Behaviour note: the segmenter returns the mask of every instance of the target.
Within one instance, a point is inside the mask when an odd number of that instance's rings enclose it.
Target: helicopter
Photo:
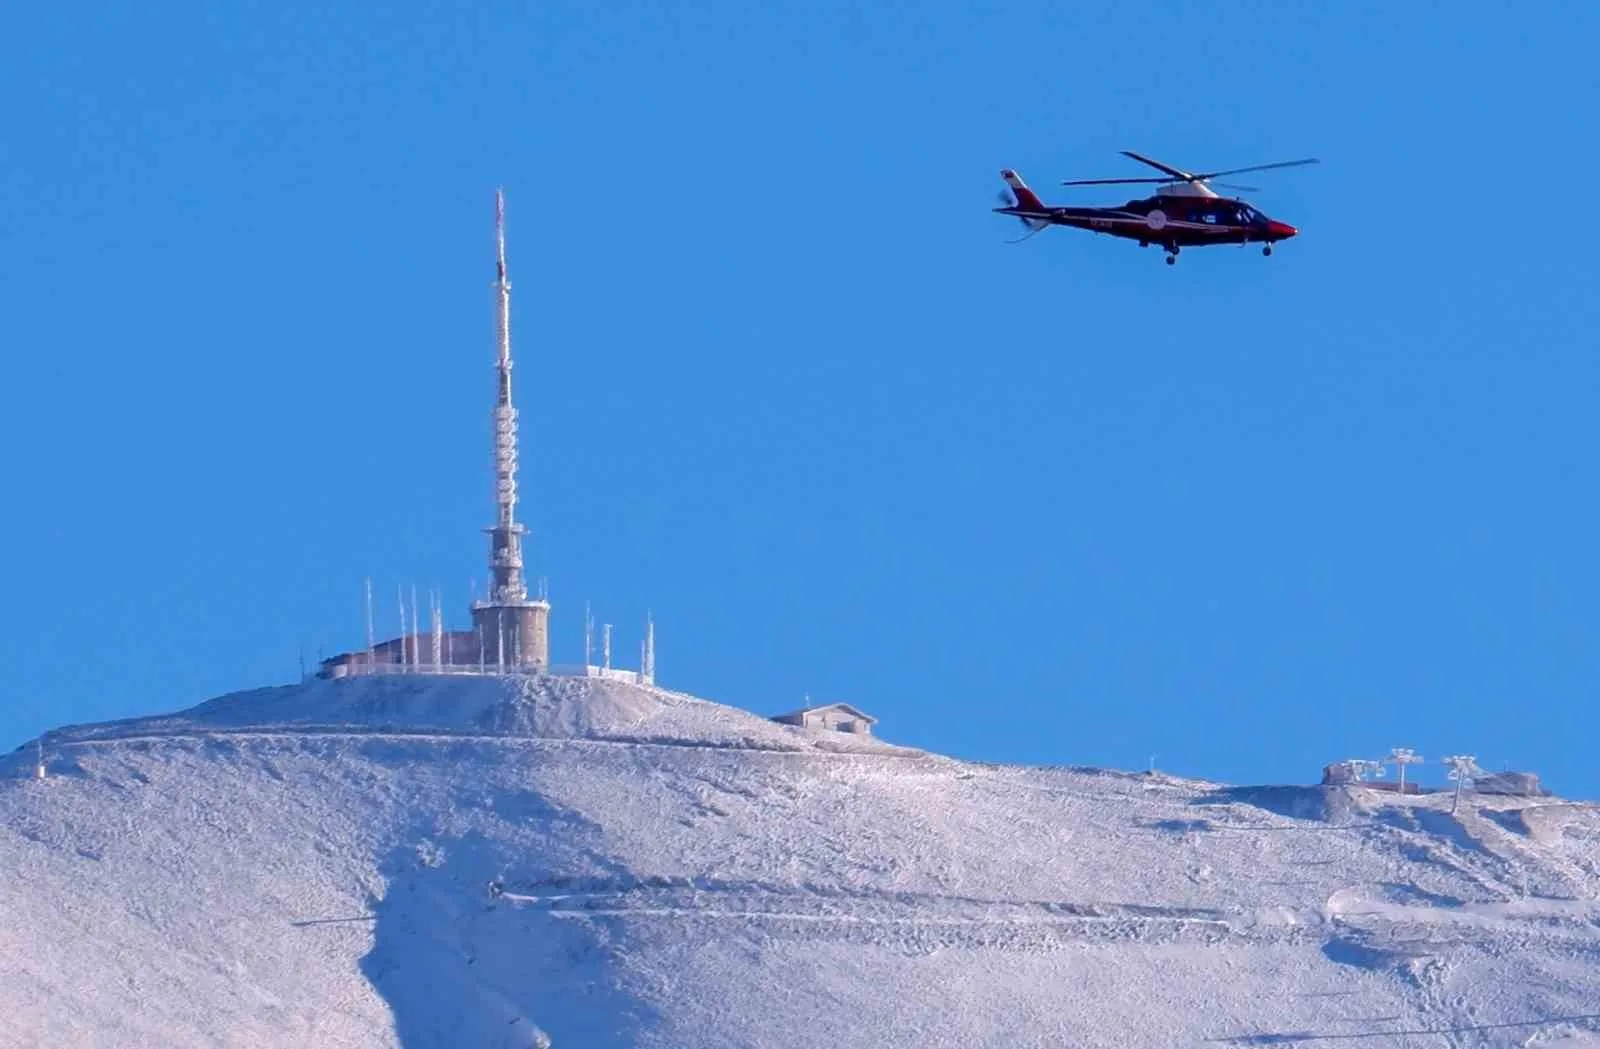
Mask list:
[[[1163,172],[1164,178],[1118,178],[1063,181],[1064,186],[1160,183],[1153,196],[1132,200],[1121,206],[1086,207],[1044,204],[1013,169],[1003,169],[1000,174],[1010,191],[1001,191],[996,212],[1017,218],[1029,232],[1011,243],[1018,243],[1051,226],[1065,226],[1137,241],[1142,248],[1154,243],[1164,247],[1167,265],[1175,264],[1181,248],[1223,244],[1261,243],[1263,256],[1272,255],[1274,243],[1296,236],[1299,230],[1289,224],[1270,218],[1243,200],[1219,196],[1208,184],[1215,177],[1319,163],[1316,157],[1201,173],[1188,172],[1125,149],[1121,154]],[[1225,188],[1254,193],[1255,188],[1217,183]]]

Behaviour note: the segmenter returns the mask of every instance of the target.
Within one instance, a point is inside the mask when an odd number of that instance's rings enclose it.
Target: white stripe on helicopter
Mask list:
[[[1091,215],[1076,215],[1059,211],[1016,214],[1020,218],[1044,221],[1053,218],[1067,219],[1091,223],[1122,223],[1136,225],[1157,232],[1164,229],[1197,230],[1221,233],[1246,232],[1256,227],[1214,223],[1200,223],[1174,219],[1167,217],[1158,225],[1150,223],[1149,216],[1125,213],[1114,215],[1099,214]]]

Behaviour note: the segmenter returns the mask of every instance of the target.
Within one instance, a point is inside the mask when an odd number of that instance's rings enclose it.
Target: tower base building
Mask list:
[[[475,603],[472,608],[474,634],[478,640],[483,664],[531,670],[549,669],[549,603],[540,599],[514,604]]]

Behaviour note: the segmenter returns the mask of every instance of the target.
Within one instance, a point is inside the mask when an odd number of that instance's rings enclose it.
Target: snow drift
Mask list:
[[[1590,1046],[1600,1020],[1600,814],[1559,798],[1467,795],[1454,815],[1447,796],[1400,796],[1350,787],[1235,787],[1141,774],[978,765],[840,733],[814,734],[678,693],[602,680],[402,677],[322,682],[235,694],[174,715],[60,729],[46,739],[51,776],[33,780],[31,745],[0,769],[0,1046],[657,1047],[661,1049],[1249,1045],[1352,1040],[1372,1045]]]

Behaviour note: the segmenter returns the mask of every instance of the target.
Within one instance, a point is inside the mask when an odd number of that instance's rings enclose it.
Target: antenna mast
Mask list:
[[[497,314],[497,397],[494,412],[495,443],[494,447],[497,517],[493,532],[495,544],[491,566],[493,581],[492,599],[506,604],[527,600],[520,540],[525,530],[515,522],[517,454],[517,412],[512,402],[510,324],[510,283],[507,273],[503,191],[496,191],[497,278],[495,288]]]
[[[397,599],[400,621],[400,631],[398,642],[400,647],[399,656],[399,662],[403,673],[408,659],[407,622],[405,600],[403,587],[397,585]]]
[[[375,640],[374,631],[372,585],[370,575],[365,581],[366,613],[366,633],[369,670],[375,658]]]
[[[437,670],[441,671],[446,662],[444,649],[442,601],[442,595],[436,592],[429,597],[432,608],[433,650],[433,661]]]
[[[655,649],[653,616],[647,611],[646,635],[642,646],[640,674],[642,684],[654,684]]]
[[[537,600],[530,600],[524,572],[522,541],[527,529],[516,520],[518,449],[518,414],[512,399],[512,364],[510,334],[510,284],[507,267],[503,191],[495,191],[496,279],[493,286],[496,312],[497,382],[493,421],[496,519],[494,525],[486,530],[491,538],[489,591],[484,601],[473,603],[474,623],[481,634],[493,633],[497,664],[503,672],[507,655],[518,665],[546,666],[548,659],[548,604],[542,592]]]

